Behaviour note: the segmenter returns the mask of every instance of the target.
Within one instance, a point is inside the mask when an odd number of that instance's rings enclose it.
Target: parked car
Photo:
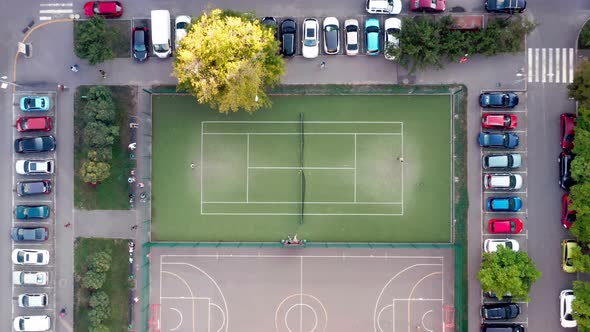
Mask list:
[[[410,10],[414,11],[431,12],[444,12],[446,8],[446,0],[410,0]]]
[[[14,264],[21,265],[47,265],[49,262],[49,251],[45,250],[27,249],[14,249],[12,252],[12,260]]]
[[[15,124],[17,131],[21,132],[36,131],[50,131],[52,127],[51,126],[51,118],[47,116],[40,117],[21,117],[17,120]]]
[[[304,20],[303,25],[302,55],[306,58],[316,58],[319,53],[319,34],[318,36],[319,25],[317,20],[312,18],[308,18]]]
[[[500,189],[513,190],[522,188],[522,184],[523,182],[521,174],[511,174],[505,173],[507,174],[485,174],[483,182],[486,189]]]
[[[514,251],[519,251],[519,244],[516,240],[512,239],[506,239],[486,239],[484,242],[484,250],[486,253],[490,253],[498,251],[498,247],[502,247],[502,246],[510,249]]]
[[[182,15],[175,18],[175,49],[178,49],[181,41],[187,34],[187,30],[191,23],[191,16]],[[275,28],[276,30],[276,25]]]
[[[381,33],[379,20],[375,18],[370,18],[366,20],[365,27],[365,35],[367,51],[367,55],[377,55],[380,51],[380,37]]]
[[[50,214],[50,208],[46,205],[35,205],[31,206],[23,205],[17,205],[15,209],[15,215],[16,219],[22,220],[33,219],[44,219],[48,218]]]
[[[517,218],[509,218],[507,219],[492,219],[488,221],[488,229],[490,233],[499,234],[514,234],[522,232],[523,225],[521,220]]]
[[[522,207],[522,200],[518,197],[513,196],[509,197],[488,197],[486,201],[486,207],[487,211],[496,212],[518,212]]]
[[[494,304],[486,304],[482,305],[481,310],[481,315],[484,320],[501,320],[512,319],[517,318],[520,313],[520,308],[518,304],[514,303],[496,303]]]
[[[120,17],[123,13],[123,8],[122,4],[118,1],[93,1],[85,3],[84,8],[84,12],[86,16],[91,17],[95,15],[101,16],[105,18],[113,18]]]
[[[395,56],[389,53],[392,49],[399,48],[399,36],[401,32],[401,27],[402,21],[398,18],[387,18],[384,23],[385,36],[384,38],[385,42],[384,51],[384,55],[387,60],[395,60]]]
[[[565,150],[569,150],[573,149],[574,145],[575,132],[576,118],[576,114],[564,113],[560,117],[560,129],[561,137],[560,142],[561,148]]]
[[[340,45],[340,32],[338,19],[335,17],[328,17],[323,20],[324,43],[324,49],[325,53],[331,55],[338,54]]]
[[[567,193],[562,196],[562,208],[561,221],[563,226],[567,229],[568,229],[573,225],[576,220],[576,211],[571,209],[570,205],[571,207],[572,202],[569,198],[569,194]]]
[[[11,232],[11,236],[13,240],[18,242],[23,241],[46,241],[48,238],[48,230],[46,227],[28,228],[18,227],[14,227]]]
[[[573,273],[577,270],[573,267],[572,256],[572,251],[580,247],[578,243],[574,240],[570,239],[563,240],[561,245],[562,249],[562,260],[561,264],[563,271],[569,273]]]
[[[366,0],[366,11],[371,14],[399,14],[402,9],[402,4],[401,0]]]
[[[481,327],[481,332],[525,332],[525,330],[524,325],[520,324],[492,324],[484,323]]]
[[[18,297],[18,303],[19,307],[26,308],[43,308],[47,307],[48,302],[48,298],[47,294],[42,293],[38,294],[34,293],[32,294],[20,294]]]
[[[15,152],[18,153],[26,153],[47,152],[54,151],[56,147],[55,137],[51,136],[42,136],[38,137],[23,137],[15,140],[14,144]]]
[[[149,56],[149,44],[148,27],[134,27],[132,36],[133,50],[133,58],[141,62],[147,60]]]
[[[486,108],[513,108],[518,105],[519,99],[517,95],[513,92],[487,92],[480,94],[479,100],[480,106]]]
[[[48,283],[48,272],[45,271],[41,272],[21,271],[13,271],[13,284],[21,286],[46,286]]]
[[[577,327],[577,322],[573,317],[573,313],[572,304],[575,297],[573,290],[567,289],[561,291],[559,299],[560,299],[560,318],[561,326],[565,328],[572,328]]]
[[[16,172],[17,174],[26,175],[31,175],[54,174],[54,160],[17,160],[15,164]]]
[[[52,184],[50,180],[32,180],[30,181],[23,181],[17,182],[16,191],[18,196],[24,196],[46,194],[50,194],[52,190]]]
[[[344,25],[345,33],[346,55],[357,55],[359,51],[359,47],[358,43],[359,39],[359,25],[358,20],[354,19],[347,19]]]
[[[571,164],[575,157],[575,155],[569,152],[562,151],[558,159],[559,165],[559,184],[562,189],[569,191],[570,187],[577,182],[572,178],[571,171]]]
[[[49,330],[51,325],[50,321],[50,317],[46,315],[41,315],[37,316],[19,316],[14,319],[13,323],[13,327],[15,331],[45,331]]]
[[[20,109],[26,112],[30,112],[49,111],[50,107],[50,101],[49,97],[43,96],[25,96],[20,98]]]
[[[522,162],[522,158],[521,154],[512,154],[506,153],[508,154],[487,154],[482,157],[482,164],[484,169],[498,169],[502,168],[513,169],[521,167]]]
[[[520,13],[524,12],[526,9],[526,0],[487,0],[483,3],[485,4],[485,9],[487,12],[500,13],[505,13],[509,14]]]
[[[486,113],[488,114],[483,114],[482,119],[482,127],[488,129],[513,129],[517,127],[518,121],[517,116],[512,114],[496,114]]]
[[[483,132],[479,134],[478,142],[481,146],[487,148],[502,148],[513,149],[517,147],[519,143],[519,136],[514,133],[499,133]]]
[[[297,26],[295,21],[292,19],[285,19],[281,24],[281,53],[285,56],[292,57],[296,52],[296,44],[295,42]]]

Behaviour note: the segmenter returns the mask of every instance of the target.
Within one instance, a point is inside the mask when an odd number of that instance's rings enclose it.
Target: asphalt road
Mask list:
[[[560,331],[557,297],[560,290],[570,286],[574,275],[566,275],[559,267],[560,256],[559,241],[568,236],[559,222],[561,189],[557,186],[558,117],[561,112],[574,112],[574,104],[566,98],[565,84],[533,83],[527,85],[528,119],[527,123],[528,177],[528,249],[543,274],[542,279],[533,286],[528,317],[530,331]],[[494,89],[499,82],[503,88],[524,88],[524,83],[514,75],[517,70],[527,66],[525,53],[491,58],[471,57],[467,65],[448,64],[443,71],[430,70],[417,73],[415,83],[432,83],[465,82],[470,88],[468,121],[469,147],[469,185],[471,206],[469,213],[470,224],[476,224],[477,228],[470,228],[469,267],[470,285],[470,332],[478,329],[479,283],[474,279],[480,263],[480,211],[481,187],[479,149],[474,138],[479,130],[479,109],[476,105],[476,97],[480,90]],[[22,80],[54,83],[58,81],[74,84],[95,82],[98,74],[92,69],[72,77],[66,68],[75,60],[71,47],[71,30],[65,26],[41,30],[34,35],[34,58],[19,62],[18,78]],[[542,23],[529,37],[527,48],[574,48],[576,33],[590,14],[590,2],[583,0],[571,0],[557,3],[549,0],[529,1],[528,15]],[[253,10],[260,16],[272,15],[277,16],[333,16],[364,15],[363,0],[331,0],[319,2],[312,0],[279,0],[239,1],[225,0],[212,2],[212,6],[244,10]],[[313,75],[308,62],[298,59],[290,63],[285,83],[302,83],[311,81],[356,83],[369,75],[374,82],[396,82],[404,73],[385,61],[363,58],[357,66],[350,66],[348,74],[329,70],[346,59],[330,60],[322,78]],[[0,22],[0,46],[3,51],[0,61],[0,75],[12,76],[14,55],[17,41],[23,37],[22,29],[33,19],[38,25],[40,16],[56,18],[67,17],[69,13],[55,14],[39,13],[52,2],[41,1],[27,2],[0,1],[0,13],[19,13],[15,15],[2,15]],[[57,179],[60,222],[73,220],[73,193],[71,176],[66,176],[73,168],[70,137],[73,137],[72,108],[64,105],[60,119],[59,146],[57,156],[60,172]],[[174,81],[169,77],[170,61],[157,63],[154,58],[144,72],[139,72],[137,65],[125,60],[119,60],[106,64],[107,72],[120,72],[125,74],[106,83],[120,84],[128,82],[150,84]],[[186,14],[194,15],[207,7],[207,2],[173,1],[151,1],[125,2],[125,18],[149,17],[149,9],[168,8],[173,15]],[[9,234],[12,209],[12,164],[0,162],[0,202],[1,220],[0,233]],[[4,128],[0,132],[0,156],[10,161],[12,153],[12,95],[10,90],[0,90],[1,119]],[[11,308],[11,268],[6,268],[0,275],[0,308]],[[484,10],[480,0],[449,1],[448,9],[459,6],[470,12]],[[0,254],[6,267],[10,266],[11,241],[1,241]],[[83,1],[77,1],[63,7],[72,9],[72,13],[82,14]],[[0,321],[9,323],[12,319],[10,311],[2,309],[0,313]],[[74,102],[67,94],[61,101],[61,105]],[[407,13],[407,1],[405,1],[403,14]]]

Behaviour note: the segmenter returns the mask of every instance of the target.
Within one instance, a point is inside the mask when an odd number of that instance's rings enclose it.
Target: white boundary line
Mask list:
[[[183,262],[163,262],[162,258],[167,257],[175,258],[178,257],[212,258],[288,258],[298,258],[302,257],[307,258],[331,259],[356,258],[383,259],[439,259],[441,263],[433,263],[415,264],[409,267],[422,266],[442,266],[444,256],[400,256],[378,255],[317,255],[277,255],[259,254],[255,255],[247,254],[221,254],[218,253],[214,254],[170,254],[160,255],[161,260],[161,264],[175,264],[173,265],[186,264]]]
[[[542,72],[541,81],[542,83],[546,83],[546,77],[547,79],[546,73],[547,65],[546,67],[547,50],[546,48],[542,48],[541,50],[542,58]]]
[[[566,83],[567,81],[567,48],[562,48],[562,83]]]
[[[573,48],[569,48],[569,83],[573,83],[574,75],[574,50]]]
[[[204,133],[203,135],[204,129],[204,122],[201,122],[201,136],[200,157],[201,157],[200,164],[200,196],[201,200],[200,209],[201,214],[203,214],[203,203],[204,199],[203,182],[203,176],[204,162],[203,147]]]
[[[560,75],[560,69],[559,65],[560,61],[560,57],[561,49],[559,48],[555,48],[555,64],[556,62],[555,71],[556,69],[555,76],[555,83],[560,83],[561,76]]]
[[[357,200],[357,134],[355,134],[354,137],[354,192],[353,199],[355,203]],[[403,125],[402,123],[402,127],[403,129]]]
[[[404,164],[402,161],[401,166],[401,189],[402,195],[401,199],[402,201],[401,210],[402,208],[401,215],[405,214],[404,213],[404,203],[403,205],[404,197]],[[401,129],[402,133],[401,138],[401,155],[403,161],[404,153],[404,146],[403,133],[404,135],[403,121],[401,124]]]
[[[334,124],[399,124],[404,122],[398,121],[304,121],[304,123],[318,123],[323,124],[327,123]],[[230,121],[216,120],[214,121],[203,121],[203,123],[296,123],[300,123],[300,121],[235,121],[237,120]]]
[[[300,308],[300,332],[303,332],[303,256],[300,256],[300,304],[299,302]]]
[[[403,216],[403,213],[393,213],[389,214],[379,213],[365,214],[343,213],[305,213],[302,215],[317,216]],[[301,213],[236,213],[209,212],[205,213],[202,213],[202,215],[243,215],[241,216],[248,215],[272,215],[276,216],[283,215],[301,215]]]
[[[399,136],[403,134],[399,133],[377,133],[355,132],[336,132],[332,133],[326,132],[327,133],[315,132],[306,132],[305,135],[356,135],[379,136]],[[300,133],[275,132],[258,133],[250,132],[217,132],[215,133],[204,133],[204,135],[258,135],[262,136],[285,135],[300,135]]]
[[[309,204],[346,204],[361,205],[365,204],[370,205],[400,205],[404,202],[330,202],[332,201],[326,202],[306,202],[304,203]],[[252,202],[228,201],[206,201],[202,203],[209,204],[301,204],[301,202],[257,202]]]
[[[355,170],[355,168],[353,167],[300,167],[280,166],[248,166],[249,169],[275,169],[296,170],[305,169],[316,170]]]
[[[249,172],[250,168],[249,164],[250,148],[250,136],[248,133],[247,138],[247,157],[246,155],[247,161],[247,165],[246,169],[247,173],[246,179],[247,177],[246,190],[246,202],[249,202]]]

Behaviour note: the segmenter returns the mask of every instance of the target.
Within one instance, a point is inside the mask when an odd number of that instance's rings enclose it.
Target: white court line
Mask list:
[[[203,122],[201,122],[201,136],[200,157],[201,157],[200,164],[200,196],[201,200],[200,209],[201,214],[203,214],[203,202],[204,198],[203,183],[203,175],[204,163],[203,146],[204,134],[203,136],[204,126]]]
[[[305,213],[302,215],[317,216],[403,216],[403,213],[389,214],[376,214],[378,213],[370,214],[365,214],[343,213]],[[301,213],[202,213],[202,215],[271,215],[275,216],[288,215],[301,215]]]
[[[527,76],[529,78],[529,82],[532,82],[533,80],[533,49],[531,48],[530,47],[528,52],[529,60],[529,64],[528,62],[529,68],[529,72]]]
[[[43,3],[38,5],[40,5],[40,7],[72,7],[73,5],[73,3]]]
[[[357,136],[355,133],[354,138],[354,202],[356,202],[357,198]]]
[[[276,132],[257,133],[253,132],[208,132],[203,135],[258,135],[262,136],[285,135],[301,135],[301,133]],[[399,136],[403,134],[399,133],[376,133],[358,132],[360,133],[352,132],[336,132],[330,133],[322,132],[324,133],[316,132],[305,132],[304,135],[356,135],[379,136]]]
[[[50,16],[39,16],[40,21],[45,21],[50,20],[53,18]]]
[[[432,329],[428,329],[424,323],[424,319],[426,315],[432,312],[433,312],[433,310],[429,310],[422,315],[421,319],[421,323],[424,328],[429,332],[433,332],[433,330]],[[444,330],[444,318],[443,319],[443,332]],[[444,306],[442,309],[444,314]],[[444,317],[444,315],[442,316]]]
[[[356,204],[379,205],[400,205],[404,202],[316,202],[318,201],[308,202],[306,200],[305,204],[350,204],[354,205]],[[229,201],[205,201],[204,204],[301,204],[301,202],[257,202],[259,201],[251,202]]]
[[[560,48],[556,48],[555,51],[555,65],[556,63],[555,70],[556,70],[555,77],[555,83],[560,83]]]
[[[567,82],[567,50],[568,49],[564,48],[562,50],[562,82],[565,83]]]
[[[443,266],[442,262],[444,257],[442,256],[401,256],[379,255],[318,255],[278,255],[262,254],[258,255],[244,254],[221,254],[218,253],[214,254],[171,254],[161,255],[161,265],[182,265],[187,263],[181,262],[163,262],[162,257],[168,257],[175,258],[179,257],[204,258],[279,258],[297,258],[301,257],[310,258],[329,259],[358,258],[381,259],[437,259],[441,260],[441,263],[415,264],[410,267],[419,266]]]
[[[179,279],[187,287],[191,297],[195,297],[193,293],[192,289],[184,279],[180,276],[175,273],[168,271],[162,270],[161,268],[160,279],[162,279],[162,273],[167,273]],[[192,313],[191,318],[192,316],[192,321],[193,331],[195,331],[195,301],[191,301],[192,307]],[[162,299],[161,293],[162,291],[160,288],[160,299]]]
[[[548,68],[549,70],[548,75],[547,73],[549,83],[552,83],[554,74],[553,73],[553,57],[554,51],[553,53],[553,48],[548,48],[548,63],[549,61]]]
[[[249,169],[283,169],[298,170],[303,169],[308,170],[306,169],[313,170],[353,170],[356,168],[352,167],[292,167],[284,166],[286,167],[274,166],[248,166]]]
[[[69,14],[73,13],[73,10],[71,9],[50,9],[46,10],[39,10],[39,13],[42,14]]]
[[[300,332],[303,332],[302,328],[303,322],[303,256],[301,256],[300,259],[300,309]],[[286,316],[285,318],[285,324],[286,322]],[[312,309],[314,313],[316,312]],[[311,330],[315,330],[315,328]],[[317,323],[317,318],[316,321]]]
[[[541,79],[542,83],[545,83],[546,81],[546,61],[545,61],[547,56],[546,53],[546,48],[542,48],[542,74]]]
[[[391,300],[396,301],[443,301],[443,299],[441,298],[394,298]],[[441,273],[439,272],[434,272],[437,273]]]
[[[247,138],[247,174],[246,193],[246,202],[250,201],[249,200],[249,170],[250,168],[249,163],[250,145],[250,136],[248,133]]]
[[[327,123],[336,124],[400,124],[404,122],[398,121],[304,121],[304,123],[318,123],[323,124]],[[295,123],[297,124],[302,122],[298,121],[222,121],[216,120],[218,121],[203,121],[203,123]]]
[[[535,50],[535,82],[539,82],[539,49],[537,48],[533,49]]]
[[[183,316],[180,310],[171,307],[170,309],[175,311],[179,314],[180,318],[180,322],[179,323],[175,328],[171,329],[170,330],[170,331],[174,331],[178,329],[182,324],[183,320]]]
[[[170,300],[211,300],[211,298],[209,297],[198,297],[190,296],[175,296],[173,297],[161,297],[161,299]],[[164,264],[166,264],[165,262]]]
[[[402,207],[401,215],[405,214],[404,213],[404,208],[403,204],[404,196],[404,163],[401,163],[401,188],[402,196],[401,194],[402,203],[401,207]],[[404,155],[404,148],[403,134],[404,130],[403,125],[403,121],[401,124],[401,133],[402,131],[401,140],[401,156],[403,159]],[[451,118],[452,120],[452,115]]]
[[[573,48],[569,48],[569,83],[573,83],[574,73],[574,50]]]

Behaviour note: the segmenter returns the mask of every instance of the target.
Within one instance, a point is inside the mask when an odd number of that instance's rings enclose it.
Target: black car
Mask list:
[[[18,196],[24,196],[46,194],[51,194],[52,185],[50,180],[34,180],[32,181],[26,181],[18,182],[16,191]]]
[[[277,20],[273,17],[263,17],[261,21],[262,25],[264,25],[273,29],[273,32],[276,40],[277,39],[278,41],[278,37]]]
[[[291,19],[285,19],[281,25],[281,53],[285,56],[289,56],[289,57],[294,55],[296,51],[296,44],[295,42],[297,26],[295,21]]]
[[[521,324],[483,324],[481,327],[481,332],[525,332],[525,327]]]
[[[487,12],[500,13],[505,13],[509,14],[520,13],[524,12],[526,9],[526,0],[485,0],[485,8]]]
[[[482,305],[481,311],[481,315],[484,320],[496,320],[513,319],[517,317],[520,313],[520,308],[518,304],[514,303],[496,303],[494,304],[486,304]]]
[[[15,140],[14,144],[15,152],[18,153],[26,153],[45,152],[54,151],[56,147],[55,137],[51,136],[41,136],[39,137],[26,137],[20,138]]]
[[[340,42],[340,38],[339,23],[337,18],[333,17],[326,17],[323,22],[324,42],[324,50],[326,54],[337,54],[339,51]]]
[[[147,60],[149,51],[149,44],[148,27],[134,27],[132,36],[133,44],[133,57],[137,60],[141,62]]]
[[[570,187],[577,182],[572,178],[571,171],[571,164],[575,157],[575,155],[569,152],[564,152],[560,153],[558,160],[559,164],[559,183],[561,188],[565,190],[569,191]]]

